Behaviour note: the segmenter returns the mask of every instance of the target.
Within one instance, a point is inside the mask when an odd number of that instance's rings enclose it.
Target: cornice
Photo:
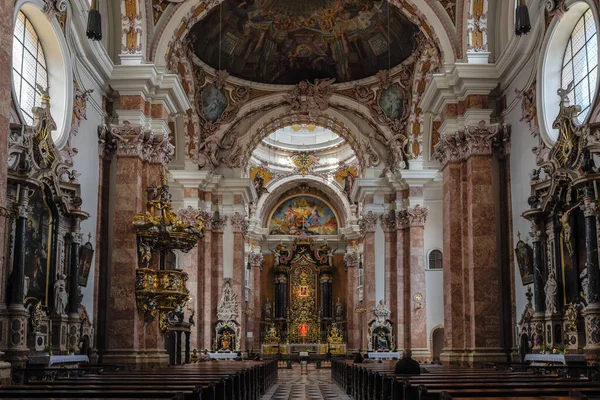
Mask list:
[[[110,86],[121,95],[141,96],[144,100],[154,104],[163,104],[168,114],[184,113],[191,108],[191,104],[185,92],[177,75],[168,73],[162,68],[158,68],[153,64],[139,64],[137,65],[116,65],[113,69],[110,81]]]
[[[437,116],[446,104],[451,104],[463,100],[470,95],[487,95],[499,84],[499,74],[495,64],[479,64],[459,63],[454,65],[448,66],[444,73],[434,75],[424,91],[421,99],[420,106],[424,112],[430,112]]]

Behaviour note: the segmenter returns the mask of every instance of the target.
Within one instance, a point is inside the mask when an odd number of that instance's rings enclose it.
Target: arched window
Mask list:
[[[23,12],[19,12],[18,17],[15,23],[13,43],[13,78],[16,98],[25,123],[29,125],[33,124],[32,108],[35,106],[41,106],[41,94],[37,85],[45,89],[48,87],[48,76],[45,55],[37,34],[33,26],[30,21]]]
[[[598,51],[596,35],[597,31],[592,10],[588,9],[576,24],[571,34],[564,53],[561,80],[561,87],[565,89],[572,83],[574,88],[569,94],[569,99],[571,104],[576,104],[581,107],[581,111],[577,118],[579,123],[583,123],[590,110],[591,103],[595,94],[597,81]]]
[[[442,252],[439,250],[433,250],[429,253],[428,262],[428,269],[442,269],[443,265],[443,259]]]

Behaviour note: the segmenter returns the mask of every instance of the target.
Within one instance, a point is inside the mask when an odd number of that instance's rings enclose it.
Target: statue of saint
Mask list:
[[[267,300],[264,306],[264,318],[267,319],[271,319],[272,317],[272,306],[270,301],[268,297]]]
[[[579,277],[581,280],[581,285],[583,297],[587,300],[588,298],[589,284],[587,263],[586,263],[584,268]]]
[[[341,302],[339,296],[335,305],[335,315],[336,319],[342,319],[343,315],[343,306]]]
[[[66,291],[66,276],[63,274],[59,274],[54,284],[54,310],[57,315],[65,315],[68,302],[68,294]]]
[[[557,311],[556,301],[557,297],[557,283],[555,277],[555,273],[553,269],[549,275],[546,282],[545,289],[545,294],[546,298],[545,301],[546,309],[546,313],[555,314]]]

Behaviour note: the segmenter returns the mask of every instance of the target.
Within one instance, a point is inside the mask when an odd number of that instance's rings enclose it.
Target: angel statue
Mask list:
[[[405,135],[399,134],[395,134],[387,143],[388,148],[389,146],[390,152],[390,161],[389,170],[395,170],[404,169],[406,166],[405,160],[407,159],[406,151],[405,150],[408,140]]]

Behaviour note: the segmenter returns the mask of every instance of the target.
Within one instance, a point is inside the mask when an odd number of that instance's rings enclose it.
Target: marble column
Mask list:
[[[25,258],[24,249],[26,223],[29,212],[29,196],[31,192],[28,188],[21,186],[18,193],[17,208],[17,217],[16,221],[13,268],[8,289],[8,344],[6,353],[7,359],[11,362],[13,366],[25,366],[29,350],[27,346],[28,322],[28,313],[24,305]]]
[[[213,295],[211,303],[211,312],[209,322],[210,320],[213,331],[217,323],[217,309],[222,296],[223,278],[223,233],[228,220],[226,216],[220,216],[219,220],[212,220],[212,233],[211,248],[208,249],[211,260],[209,264],[211,273],[211,291]],[[215,332],[211,332],[212,339],[214,339]],[[211,343],[211,348],[214,346]]]
[[[463,238],[462,234],[463,224],[463,216],[454,210],[462,208],[462,164],[450,161],[443,169],[443,246],[444,250],[443,265],[444,309],[444,324],[445,346],[440,358],[444,364],[455,364],[461,361],[464,350],[464,339],[465,323],[463,309],[464,300],[463,281]]]
[[[8,302],[9,306],[23,306],[25,295],[25,289],[24,285],[25,281],[25,236],[27,219],[29,212],[29,198],[30,190],[24,186],[19,189],[19,197],[17,203],[18,214],[15,223],[14,252],[13,267],[10,279],[10,289],[8,293]]]
[[[532,239],[533,255],[533,266],[534,288],[534,309],[536,313],[545,313],[545,308],[544,277],[543,275],[544,271],[542,241],[542,230],[535,223],[530,234]]]
[[[405,281],[409,275],[407,269],[409,265],[406,260],[405,241],[405,228],[397,219],[396,228],[396,292],[395,300],[397,312],[396,339],[396,344],[399,349],[405,349],[410,347],[407,341],[410,337],[407,331],[409,325],[406,323],[409,313],[407,308],[406,289],[407,286]]]
[[[198,313],[197,323],[202,331],[202,335],[199,341],[201,348],[212,350],[213,346],[213,336],[214,326],[213,321],[217,315],[213,313],[214,303],[219,301],[219,297],[217,293],[213,291],[212,276],[212,240],[213,236],[212,227],[212,223],[209,219],[205,225],[204,237],[201,242],[201,248],[198,249],[198,263],[200,271],[201,282],[198,286],[199,291],[198,295],[202,302],[202,307]]]
[[[586,261],[588,281],[588,303],[600,303],[600,271],[598,263],[598,244],[597,237],[596,214],[596,204],[594,198],[594,191],[593,187],[585,187],[583,202],[582,208],[585,220],[585,235]]]
[[[347,347],[349,352],[358,350],[359,344],[358,316],[355,311],[360,307],[357,297],[357,280],[358,258],[355,249],[349,249],[345,256],[345,267],[347,275],[345,293],[346,293],[345,306],[347,324],[346,325],[346,333]]]
[[[385,260],[384,264],[385,288],[385,295],[384,302],[389,305],[391,314],[391,319],[393,323],[394,335],[397,335],[398,317],[398,304],[396,300],[397,296],[397,278],[396,239],[396,215],[395,212],[382,215],[381,222],[384,233],[385,241]]]
[[[366,308],[366,316],[363,314],[361,323],[362,327],[361,348],[368,349],[367,326],[368,322],[372,319],[372,312],[375,308],[377,302],[375,290],[376,292],[375,281],[376,283],[375,265],[375,232],[379,215],[369,211],[363,215],[362,223],[361,227],[364,233],[363,240],[363,298],[362,307]]]
[[[586,329],[586,345],[584,348],[584,353],[588,362],[595,363],[600,359],[600,274],[598,267],[598,251],[596,217],[596,205],[593,187],[585,187],[584,192],[583,203],[581,207],[585,218],[585,232],[586,262],[588,277],[588,305],[583,312]]]
[[[232,286],[233,292],[238,294],[242,308],[247,314],[240,314],[240,329],[241,335],[240,342],[240,350],[247,350],[246,342],[247,324],[248,318],[246,305],[248,304],[245,300],[245,271],[247,266],[244,261],[245,243],[245,235],[247,231],[247,222],[244,216],[237,212],[230,216],[230,220],[233,228],[233,277]]]
[[[131,222],[135,214],[146,211],[146,188],[151,184],[160,182],[159,165],[165,165],[172,154],[172,147],[159,136],[154,136],[140,127],[135,127],[126,124],[101,129],[99,133],[102,145],[99,150],[104,158],[113,158],[112,181],[109,194],[114,200],[109,210],[112,228],[108,233],[109,265],[107,266],[106,303],[99,306],[106,307],[106,327],[97,335],[106,337],[105,346],[101,353],[103,363],[123,364],[149,367],[168,364],[168,358],[158,328],[158,320],[147,322],[143,313],[138,312],[135,294],[136,269],[138,264],[137,237]],[[153,259],[155,268],[157,260]]]
[[[69,266],[69,282],[68,315],[75,314],[79,316],[78,292],[79,286],[79,267],[80,249],[82,240],[82,236],[79,230],[79,223],[78,219],[74,226],[74,232],[71,233],[71,244]]]
[[[410,347],[415,358],[424,361],[429,359],[427,330],[426,293],[424,248],[424,226],[428,211],[427,209],[417,206],[407,210],[409,225],[408,233],[410,238],[408,252],[410,255],[410,289],[408,298],[406,300],[410,305]]]
[[[493,179],[494,173],[491,155],[485,154],[481,155],[478,151],[466,160],[468,185],[467,196],[468,211],[467,218],[467,228],[469,233],[466,245],[468,250],[466,259],[469,278],[469,286],[467,291],[469,295],[467,306],[470,310],[470,318],[472,351],[468,358],[468,363],[472,365],[492,361],[506,361],[501,338],[503,329],[499,272],[500,267],[497,253],[498,239],[498,233],[495,228],[499,217],[495,205]]]
[[[330,272],[323,272],[320,278],[320,284],[321,300],[320,298],[321,317],[324,318],[330,319],[333,317],[332,312],[332,301],[333,303],[332,294],[332,278]]]
[[[287,314],[286,310],[287,308],[287,276],[282,272],[276,274],[274,281],[275,291],[275,318],[286,318]]]

